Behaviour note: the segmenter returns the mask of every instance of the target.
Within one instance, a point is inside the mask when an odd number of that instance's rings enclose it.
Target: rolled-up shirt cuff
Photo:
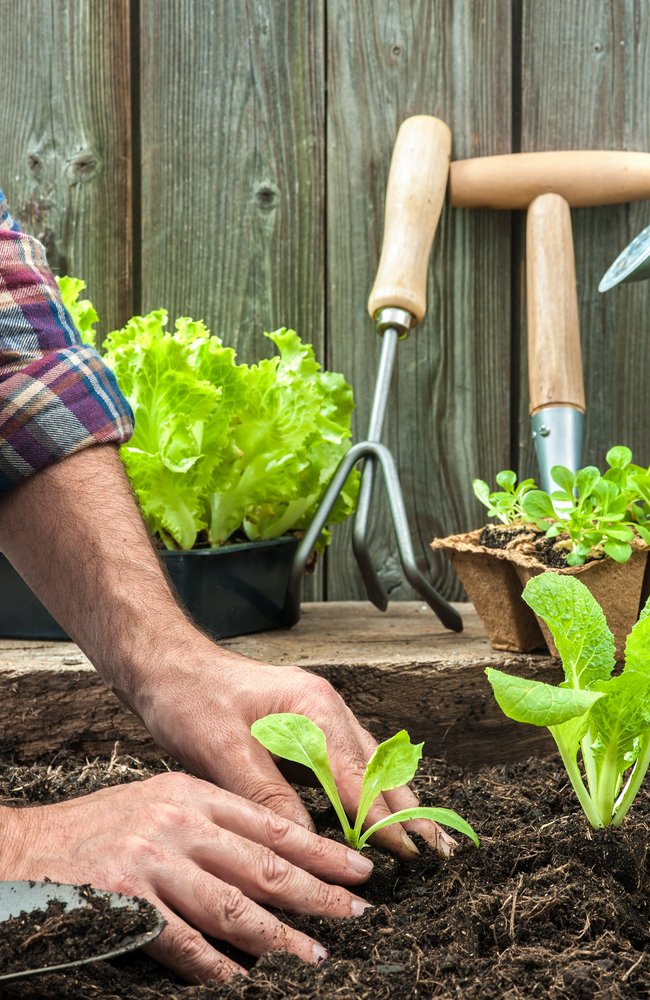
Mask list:
[[[83,344],[75,344],[52,352],[0,377],[0,493],[8,491],[36,472],[90,445],[109,442],[120,444],[129,439],[133,430],[133,415],[128,403],[120,391],[114,376],[93,348]]]

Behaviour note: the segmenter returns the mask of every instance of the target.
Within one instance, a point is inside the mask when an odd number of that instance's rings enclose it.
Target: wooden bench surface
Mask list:
[[[401,728],[407,728],[414,739],[425,741],[425,753],[453,758],[466,764],[503,761],[553,749],[547,731],[510,723],[497,708],[483,672],[488,664],[526,676],[558,681],[558,663],[546,655],[523,655],[492,651],[471,604],[456,604],[464,619],[463,633],[447,632],[427,606],[420,602],[394,602],[384,614],[366,602],[303,603],[301,621],[293,628],[223,640],[223,645],[255,658],[277,664],[294,663],[328,678],[377,738],[385,738]],[[18,760],[29,760],[54,749],[96,755],[111,751],[117,740],[123,752],[144,753],[155,749],[143,726],[107,691],[87,659],[73,643],[1,639],[0,648],[0,744]]]

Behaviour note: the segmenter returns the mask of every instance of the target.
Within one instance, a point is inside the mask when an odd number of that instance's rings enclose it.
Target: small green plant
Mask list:
[[[613,677],[615,644],[602,610],[586,587],[574,577],[545,572],[529,581],[523,593],[524,600],[548,625],[563,664],[565,679],[559,686],[513,676],[488,667],[486,673],[500,707],[506,715],[516,721],[548,728],[556,743],[570,780],[586,816],[593,827],[618,826],[630,809],[650,764],[650,600],[627,638],[624,671]]]
[[[472,827],[453,810],[442,808],[416,807],[402,810],[380,820],[362,832],[363,824],[374,801],[381,793],[408,783],[415,775],[422,753],[422,744],[412,744],[408,733],[403,730],[378,746],[367,765],[363,779],[359,805],[354,824],[350,824],[342,804],[329,762],[325,733],[307,716],[290,713],[270,714],[256,721],[251,728],[252,735],[271,753],[311,769],[324,789],[336,813],[348,844],[361,852],[371,836],[386,826],[418,818],[428,819],[451,828],[468,836],[478,847],[479,841]]]
[[[524,522],[526,518],[522,504],[523,498],[528,491],[535,488],[534,479],[527,479],[518,484],[516,472],[509,470],[502,470],[496,476],[497,485],[501,487],[501,491],[491,491],[489,486],[484,480],[476,479],[472,482],[473,491],[478,500],[486,506],[490,517],[496,517],[504,524],[508,525]]]
[[[564,466],[556,465],[551,470],[551,476],[559,488],[549,493],[538,488],[533,479],[526,479],[519,483],[513,470],[502,470],[495,478],[502,491],[491,491],[487,483],[478,479],[472,482],[474,494],[487,508],[489,516],[496,518],[506,525],[528,526],[558,540],[558,547],[566,550],[566,561],[568,566],[581,566],[588,560],[605,555],[617,562],[624,563],[630,558],[635,536],[650,546],[650,470],[632,463],[632,451],[624,446],[615,446],[607,452],[608,469],[602,475],[596,466],[587,466],[574,473]]]
[[[587,466],[575,473],[562,466],[553,466],[551,474],[559,489],[550,494],[541,490],[530,490],[523,498],[522,504],[527,519],[545,532],[546,536],[552,538],[567,537],[567,564],[571,566],[583,565],[586,560],[602,551],[616,562],[623,563],[629,559],[632,551],[631,544],[635,536],[634,527],[629,523],[628,500],[624,490],[614,480],[602,475],[595,466]]]

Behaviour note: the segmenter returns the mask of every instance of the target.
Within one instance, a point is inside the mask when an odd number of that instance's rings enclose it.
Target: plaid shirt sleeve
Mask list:
[[[94,349],[82,343],[69,314],[62,303],[56,283],[48,268],[44,248],[38,240],[24,233],[9,214],[4,196],[0,190],[0,493],[6,492],[39,470],[90,445],[106,442],[124,443],[133,431],[133,417],[128,403],[120,392],[114,376]]]

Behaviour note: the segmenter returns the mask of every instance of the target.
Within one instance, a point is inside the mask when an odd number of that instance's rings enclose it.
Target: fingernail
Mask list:
[[[316,964],[318,964],[323,961],[329,958],[329,952],[325,948],[318,944],[314,944],[312,949],[313,959]]]
[[[350,850],[347,853],[349,867],[358,874],[369,876],[373,870],[374,866],[371,860],[364,856],[359,852]]]
[[[402,832],[402,844],[409,852],[415,856],[420,856],[420,851],[416,845],[406,832]]]
[[[360,915],[373,905],[366,900],[356,897],[352,899],[351,906],[351,911],[353,915]]]
[[[458,845],[457,841],[443,831],[441,831],[438,843],[438,850],[441,855],[448,858],[453,854],[455,849]]]

